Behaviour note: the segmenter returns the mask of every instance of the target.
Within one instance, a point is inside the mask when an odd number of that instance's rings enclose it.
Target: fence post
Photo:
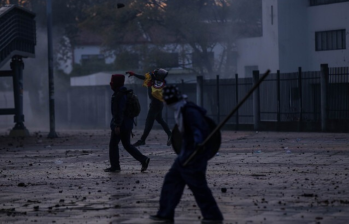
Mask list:
[[[165,120],[166,124],[170,123],[168,121],[168,108],[169,107],[165,106]]]
[[[280,70],[277,70],[277,84],[276,82],[277,86],[277,130],[280,131],[281,114],[281,104],[280,99],[281,101],[280,92]]]
[[[253,93],[253,114],[254,126],[254,130],[257,131],[259,130],[260,118],[260,103],[259,90],[259,86]],[[259,80],[259,70],[254,70],[253,73],[253,85],[255,85]]]
[[[235,93],[236,97],[236,106],[239,102],[239,98],[238,85],[238,74],[235,74],[235,82],[236,86],[235,91],[236,89]],[[236,113],[236,130],[239,130],[239,110],[237,110]]]
[[[28,136],[29,136],[29,132],[25,126],[24,124],[23,103],[23,74],[24,64],[22,60],[22,57],[18,56],[13,56],[10,65],[13,76],[13,91],[14,95],[15,113],[14,119],[15,125],[10,132],[10,136],[16,137],[21,136],[21,137]]]
[[[196,94],[196,101],[197,105],[201,106],[202,108],[203,106],[203,76],[197,76],[197,84],[196,91],[197,89]]]
[[[300,110],[299,115],[299,120],[298,131],[302,131],[303,121],[303,102],[302,97],[303,99],[302,94],[302,69],[300,66],[298,69],[298,79],[299,101]]]
[[[56,125],[55,120],[55,103],[54,86],[53,55],[53,46],[52,35],[52,0],[46,0],[47,25],[47,29],[48,51],[48,74],[49,100],[49,115],[50,127],[50,131],[47,137],[50,138],[57,138],[58,136],[55,129]]]
[[[181,88],[180,88],[182,92],[185,92],[185,84],[183,79],[181,79]]]
[[[67,92],[67,96],[66,100],[67,106],[67,114],[68,126],[66,127],[71,128],[72,128],[72,106],[71,99],[72,91],[72,87],[70,86]],[[107,120],[107,112],[106,113],[106,127],[108,127],[109,123]],[[106,93],[105,98],[107,99],[105,99],[109,104],[109,100],[108,102],[107,100],[109,96]],[[107,111],[109,112],[108,108],[106,106],[105,109]]]
[[[220,102],[219,87],[219,75],[217,75],[216,78],[216,93],[217,109],[217,123],[220,123]]]
[[[328,81],[329,71],[328,64],[321,64],[321,94],[320,92],[321,98],[321,130],[323,131],[327,131],[328,127],[328,110],[327,93]]]

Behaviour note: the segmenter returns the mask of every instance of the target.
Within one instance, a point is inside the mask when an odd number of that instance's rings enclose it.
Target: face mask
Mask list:
[[[163,86],[164,84],[165,83],[157,80],[154,81],[154,86],[155,88],[159,88]]]

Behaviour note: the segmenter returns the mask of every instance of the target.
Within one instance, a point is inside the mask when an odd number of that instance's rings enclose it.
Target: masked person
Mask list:
[[[198,145],[204,141],[211,131],[209,125],[205,119],[206,110],[186,100],[186,97],[179,92],[177,86],[168,86],[163,89],[163,97],[166,104],[173,109],[176,124],[181,135],[182,143],[182,147],[172,166],[166,175],[164,180],[160,197],[159,209],[156,215],[150,216],[150,219],[163,222],[174,222],[175,209],[179,202],[186,184],[192,192],[201,211],[203,219],[201,223],[222,223],[223,217],[212,194],[208,186],[206,178],[206,172],[209,156],[208,150],[204,150],[199,153],[189,162],[185,166],[183,165],[195,149],[197,149]]]
[[[127,90],[124,84],[125,76],[120,74],[114,74],[111,78],[110,86],[114,92],[112,96],[111,103],[111,107],[112,119],[110,125],[111,130],[112,130],[110,139],[109,148],[109,155],[110,167],[103,170],[106,172],[121,172],[119,157],[119,149],[118,145],[121,140],[124,149],[142,164],[141,172],[144,172],[148,167],[150,159],[142,154],[139,150],[130,143],[131,134],[133,127],[134,122],[134,118],[129,116],[125,110],[126,106],[127,97],[127,93],[133,90]]]
[[[155,70],[151,73],[146,73],[145,76],[139,75],[131,71],[128,71],[125,73],[130,75],[128,76],[133,76],[139,79],[144,80],[143,85],[148,88],[148,95],[150,99],[150,104],[147,116],[143,133],[140,140],[132,145],[137,146],[145,145],[146,138],[147,138],[153,126],[155,120],[161,125],[163,129],[166,133],[168,137],[167,144],[169,147],[171,144],[171,131],[162,116],[163,106],[164,106],[162,96],[162,89],[165,87],[166,83],[165,79],[168,75],[168,71],[164,69],[160,68]]]

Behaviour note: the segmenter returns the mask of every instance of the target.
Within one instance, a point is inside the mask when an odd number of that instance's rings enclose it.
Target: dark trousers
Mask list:
[[[162,116],[163,106],[158,108],[157,108],[150,106],[150,108],[148,112],[143,133],[141,137],[141,140],[145,141],[149,134],[153,126],[155,120],[160,124],[168,136],[171,135],[171,132],[167,124],[164,120]]]
[[[146,160],[147,157],[142,154],[139,150],[130,143],[131,130],[121,130],[119,135],[116,135],[114,131],[111,132],[111,136],[109,146],[109,158],[111,166],[111,168],[119,169],[120,168],[119,155],[119,147],[118,145],[121,139],[121,141],[123,146],[126,151],[138,161],[142,163]]]
[[[206,175],[207,161],[199,161],[189,165],[185,167],[182,166],[177,158],[167,174],[166,174],[163,185],[160,198],[160,207],[157,215],[163,217],[170,218],[174,218],[175,209],[179,202],[184,190],[186,184],[190,188],[201,211],[202,215],[204,219],[215,220],[223,220],[223,217],[219,209],[210,189],[208,187],[206,179]]]

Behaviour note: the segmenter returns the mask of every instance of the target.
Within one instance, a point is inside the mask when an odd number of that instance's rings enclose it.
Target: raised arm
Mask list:
[[[141,75],[139,75],[135,73],[132,71],[128,71],[125,73],[129,75],[129,77],[133,76],[139,79],[144,80],[145,80],[145,76]]]

